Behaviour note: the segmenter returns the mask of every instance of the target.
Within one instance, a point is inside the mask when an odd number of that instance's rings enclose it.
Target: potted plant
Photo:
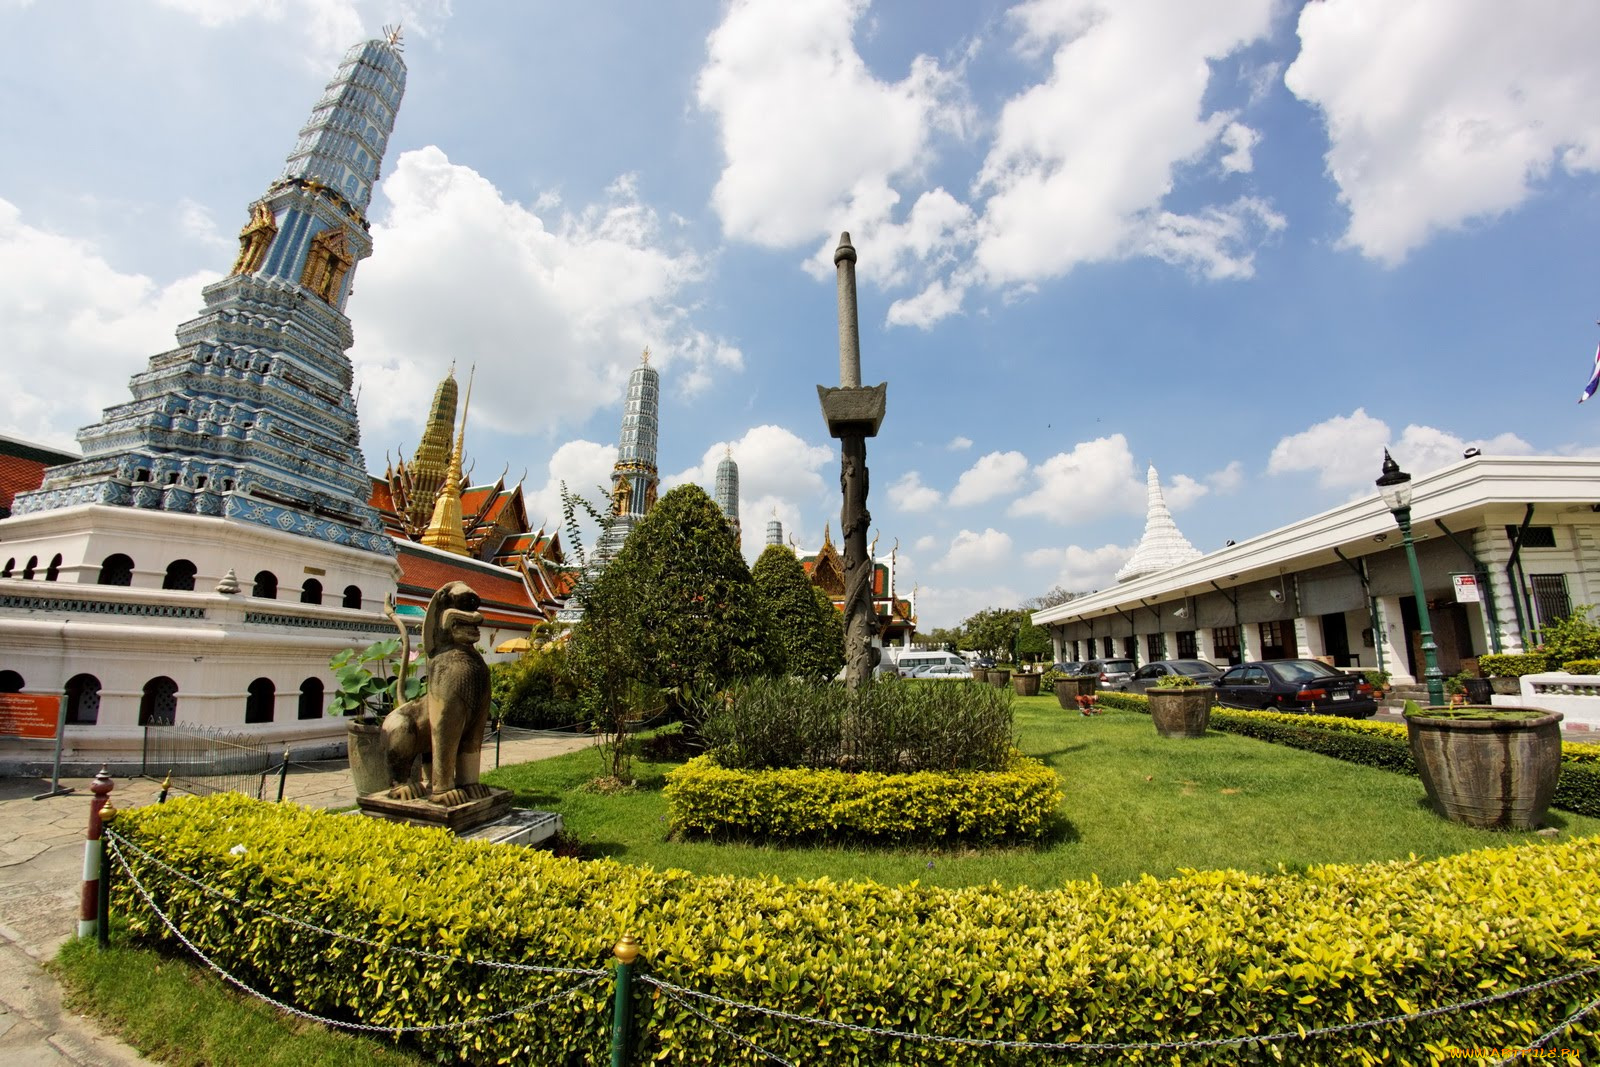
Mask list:
[[[1210,711],[1216,692],[1213,686],[1203,685],[1192,678],[1181,674],[1164,675],[1152,688],[1146,691],[1151,716],[1158,734],[1164,737],[1203,737],[1208,727]]]
[[[1479,657],[1479,668],[1490,680],[1492,692],[1498,695],[1520,696],[1521,692],[1521,675],[1541,673],[1546,670],[1546,656],[1538,651],[1526,653],[1486,654]]]
[[[383,747],[382,718],[395,704],[397,680],[392,662],[400,652],[402,644],[397,637],[375,642],[363,649],[344,649],[330,658],[329,665],[339,685],[330,698],[330,714],[348,716],[347,750],[353,780],[358,796],[386,790],[390,783]],[[406,682],[404,700],[410,700],[424,692],[426,685],[420,670],[420,654]]]
[[[1009,669],[990,668],[986,672],[986,679],[989,684],[997,688],[1004,688],[1009,684],[1011,673]]]
[[[1404,711],[1412,755],[1433,809],[1444,818],[1481,828],[1531,829],[1540,825],[1556,790],[1561,760],[1560,714],[1536,708],[1467,706],[1423,708],[1407,700]]]
[[[1026,672],[1013,675],[1012,682],[1015,693],[1019,696],[1037,696],[1040,690],[1041,675],[1030,672]]]
[[[1389,689],[1391,674],[1386,671],[1374,669],[1362,670],[1362,675],[1373,690],[1375,698],[1381,698]]]

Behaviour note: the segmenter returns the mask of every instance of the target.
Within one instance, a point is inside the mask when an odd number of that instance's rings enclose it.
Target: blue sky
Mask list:
[[[711,482],[725,446],[741,464],[746,550],[753,558],[773,510],[807,550],[838,517],[837,449],[825,432],[814,389],[838,378],[831,248],[844,228],[858,247],[864,382],[889,382],[888,416],[868,452],[880,554],[897,542],[900,591],[917,590],[924,629],[1049,590],[1104,588],[1142,533],[1145,465],[1155,463],[1180,530],[1205,552],[1369,492],[1386,445],[1413,472],[1448,464],[1470,445],[1492,453],[1595,453],[1598,408],[1575,404],[1600,337],[1600,125],[1595,119],[1600,6],[1526,0],[1509,23],[1498,0],[1323,0],[920,2],[914,0],[619,4],[397,0],[128,0],[73,4],[0,0],[0,350],[8,370],[0,434],[67,445],[200,307],[199,288],[230,266],[248,205],[269,186],[345,47],[403,21],[409,84],[371,213],[376,251],[359,269],[351,304],[364,445],[371,467],[415,446],[433,387],[451,364],[478,366],[467,449],[479,480],[524,474],[534,519],[558,520],[557,486],[604,483],[614,457],[625,379],[647,343],[664,381],[660,460],[664,483]]]

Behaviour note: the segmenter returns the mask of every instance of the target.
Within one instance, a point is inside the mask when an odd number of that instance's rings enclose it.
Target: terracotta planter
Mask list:
[[[1058,682],[1058,689],[1065,683],[1070,690],[1075,689],[1074,696],[1096,696],[1099,691],[1097,675],[1076,675]]]
[[[986,671],[986,677],[989,684],[998,688],[1004,688],[1008,685],[1011,671],[1007,670],[990,669]]]
[[[1078,706],[1076,701],[1077,693],[1077,688],[1072,678],[1062,678],[1057,680],[1054,691],[1059,705],[1062,710],[1075,710]]]
[[[974,667],[969,670],[971,670],[972,680],[979,683],[983,683],[986,681],[987,669]]]
[[[1039,694],[1041,677],[1039,674],[1018,674],[1011,679],[1016,695],[1021,696],[1035,696]]]
[[[390,784],[381,725],[363,723],[353,719],[347,727],[348,756],[352,779],[357,795],[362,796],[386,791]]]
[[[1437,813],[1454,821],[1481,828],[1530,829],[1540,826],[1557,786],[1561,757],[1560,714],[1533,708],[1467,708],[1455,709],[1454,717],[1434,717],[1426,713],[1406,717],[1411,750],[1431,804]],[[1533,716],[1521,719],[1488,718],[1496,712],[1532,712]],[[1485,718],[1459,717],[1477,711]]]
[[[1163,737],[1203,737],[1208,727],[1210,711],[1215,698],[1215,689],[1210,687],[1164,689],[1152,688],[1146,691],[1151,717],[1157,731]]]

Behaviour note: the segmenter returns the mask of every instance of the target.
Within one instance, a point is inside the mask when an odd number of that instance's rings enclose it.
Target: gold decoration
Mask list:
[[[269,248],[278,231],[272,210],[266,201],[257,201],[251,208],[251,219],[239,233],[240,249],[230,275],[252,273],[260,269]]]
[[[330,304],[334,302],[345,275],[354,264],[354,258],[349,249],[349,239],[345,229],[340,227],[323,230],[313,239],[300,282],[304,286]]]
[[[461,501],[462,477],[462,461],[465,427],[469,408],[473,375],[469,373],[469,381],[461,418],[444,483],[438,496],[429,526],[422,538],[422,544],[463,556],[469,555],[465,538]]]

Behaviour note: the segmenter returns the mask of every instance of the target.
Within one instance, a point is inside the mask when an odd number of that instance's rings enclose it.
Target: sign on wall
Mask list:
[[[1457,603],[1478,603],[1482,601],[1481,593],[1476,574],[1452,574]]]
[[[0,693],[0,736],[37,739],[51,739],[56,736],[61,697],[57,695],[26,693]]]

